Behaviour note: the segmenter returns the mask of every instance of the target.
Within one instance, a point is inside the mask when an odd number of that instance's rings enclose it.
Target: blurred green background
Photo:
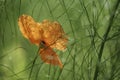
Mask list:
[[[119,6],[120,0],[0,0],[0,80],[120,80],[120,4]],[[69,38],[69,42],[67,46],[67,48],[64,52],[56,50],[57,55],[58,54],[64,65],[63,69],[61,69],[57,66],[46,64],[42,62],[39,56],[37,58],[36,56],[38,48],[36,45],[31,44],[28,40],[23,37],[19,29],[18,24],[18,18],[23,14],[24,14],[32,16],[35,20],[35,21],[40,22],[44,20],[44,19],[48,19],[52,21],[58,21],[62,26],[66,34]]]

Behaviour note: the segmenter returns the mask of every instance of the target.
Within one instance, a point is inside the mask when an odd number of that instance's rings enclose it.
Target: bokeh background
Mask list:
[[[120,80],[120,4],[120,0],[0,0],[0,80]],[[38,48],[36,45],[32,44],[26,39],[23,37],[19,29],[18,24],[18,18],[23,14],[24,14],[32,16],[37,22],[41,22],[45,19],[47,19],[53,21],[58,21],[62,26],[66,34],[69,38],[69,42],[67,46],[67,48],[64,52],[56,50],[57,55],[58,54],[64,65],[63,69],[60,69],[59,66],[55,66],[43,63],[40,58],[38,54],[37,58],[36,56]]]

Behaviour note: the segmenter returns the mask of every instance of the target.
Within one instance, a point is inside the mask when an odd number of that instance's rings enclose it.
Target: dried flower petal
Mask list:
[[[52,49],[53,48],[47,47],[44,48],[40,49],[40,55],[42,60],[46,63],[54,65],[59,65],[61,69],[63,66],[58,56]]]
[[[18,23],[21,31],[24,37],[28,39],[34,44],[39,45],[39,43],[40,43],[42,39],[42,35],[41,35],[43,32],[40,26],[41,24],[34,21],[32,17],[26,15],[22,15],[19,19]]]
[[[68,40],[67,41],[67,37],[65,37],[65,34],[61,26],[58,22],[51,22],[47,20],[44,20],[41,24],[43,25],[41,25],[44,32],[43,33],[43,41],[48,45],[53,48],[59,49],[60,50],[64,50],[66,48],[66,44]]]
[[[66,49],[66,45],[67,45],[68,40],[65,36],[65,38],[60,38],[52,45],[50,46],[53,48],[55,48],[59,50],[65,50]]]

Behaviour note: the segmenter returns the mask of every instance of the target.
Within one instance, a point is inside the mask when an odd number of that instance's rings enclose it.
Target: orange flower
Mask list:
[[[40,49],[39,53],[40,52],[41,59],[46,63],[52,64],[55,65],[59,65],[62,69],[62,64],[58,56],[52,49],[53,48],[59,49],[60,50],[64,50],[66,47],[66,45],[68,41],[67,37],[66,37],[64,32],[61,26],[58,22],[50,22],[49,20],[45,20],[41,23],[35,22],[32,17],[26,15],[22,15],[19,19],[18,24],[20,28],[21,33],[22,31],[23,36],[29,40],[30,40],[30,42],[39,46],[40,46],[41,42],[42,43],[44,47]]]

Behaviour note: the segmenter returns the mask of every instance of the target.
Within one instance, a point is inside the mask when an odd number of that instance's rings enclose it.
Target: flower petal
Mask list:
[[[46,63],[54,65],[56,65],[60,66],[61,69],[63,66],[63,65],[58,56],[52,49],[53,48],[47,47],[40,49],[40,56],[42,60]]]
[[[29,39],[33,44],[39,45],[40,41],[41,43],[42,38],[42,34],[43,32],[41,28],[41,24],[34,21],[32,17],[26,15],[22,15],[22,17],[21,15],[18,21],[18,24],[20,28],[20,30],[25,38]]]
[[[44,32],[43,33],[43,41],[52,48],[55,48],[60,50],[64,50],[66,48],[66,44],[68,41],[67,37],[66,37],[64,32],[61,26],[58,22],[50,22],[49,20],[45,20],[40,24],[42,24],[42,28]]]

